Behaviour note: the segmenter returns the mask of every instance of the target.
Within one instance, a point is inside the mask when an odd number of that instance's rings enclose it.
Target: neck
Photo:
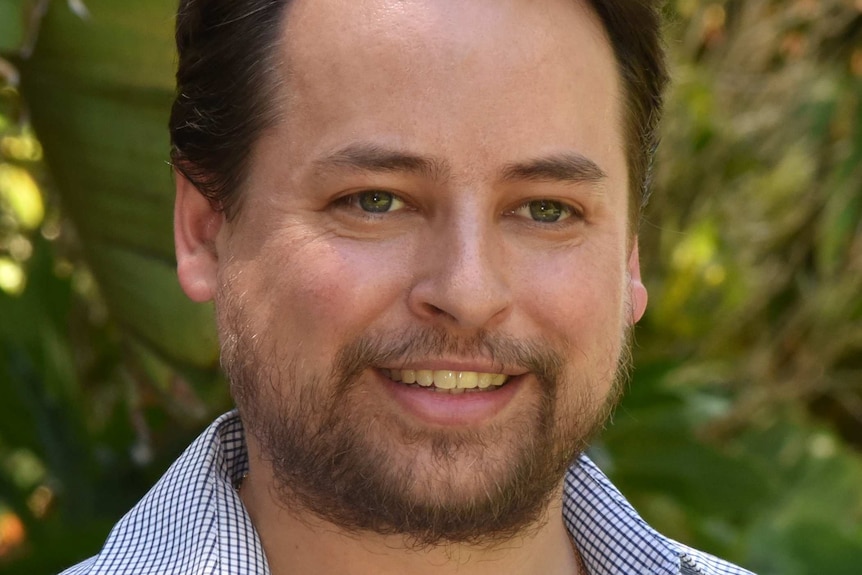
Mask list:
[[[530,534],[488,546],[449,544],[419,549],[411,548],[401,536],[385,536],[372,533],[349,533],[303,510],[288,510],[272,498],[275,492],[265,470],[253,469],[242,485],[240,496],[259,534],[273,575],[300,573],[307,575],[393,575],[407,573],[414,575],[457,573],[461,575],[523,575],[539,573],[550,575],[585,574],[578,554],[563,523],[561,509],[562,487],[539,525],[524,531]]]

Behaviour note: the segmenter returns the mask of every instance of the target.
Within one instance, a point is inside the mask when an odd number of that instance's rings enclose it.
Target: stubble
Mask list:
[[[347,532],[403,536],[406,544],[414,548],[454,543],[493,546],[541,527],[551,496],[557,493],[568,465],[585,449],[618,402],[630,362],[628,337],[625,333],[615,371],[572,375],[564,353],[546,341],[526,341],[480,331],[471,338],[457,338],[440,328],[416,328],[405,331],[361,335],[341,348],[327,373],[307,373],[303,359],[286,351],[265,347],[274,343],[268,338],[254,336],[240,298],[225,286],[217,301],[222,363],[247,432],[255,438],[275,478],[278,503],[291,512],[309,512]],[[367,400],[363,389],[368,369],[447,355],[490,359],[494,364],[524,366],[537,380],[535,397],[516,415],[478,429],[442,430],[408,425]],[[596,390],[611,390],[599,397]]]

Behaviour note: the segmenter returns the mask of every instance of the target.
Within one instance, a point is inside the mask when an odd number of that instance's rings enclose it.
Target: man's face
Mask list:
[[[539,518],[571,458],[582,449],[616,397],[616,379],[628,327],[643,311],[645,296],[630,245],[620,86],[612,51],[597,18],[578,1],[474,0],[297,0],[288,8],[283,45],[279,47],[279,123],[256,143],[238,215],[219,226],[208,284],[216,303],[225,365],[255,453],[270,465],[286,505],[299,505],[344,527],[406,534],[424,543],[510,535]]]

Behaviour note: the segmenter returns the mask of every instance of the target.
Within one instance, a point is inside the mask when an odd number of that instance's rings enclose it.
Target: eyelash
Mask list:
[[[363,217],[372,218],[385,214],[400,211],[407,208],[406,202],[399,196],[386,190],[370,189],[356,192],[342,197],[336,200],[335,205],[339,207],[344,207],[351,208],[361,213]],[[362,201],[370,195],[378,196],[385,196],[391,204],[384,210],[365,209],[362,205]]]
[[[583,220],[583,214],[581,210],[562,201],[543,198],[528,200],[511,210],[507,211],[505,215],[519,216],[536,225],[543,226],[557,225],[561,226],[570,225]],[[372,219],[389,213],[402,211],[409,207],[401,197],[394,193],[379,189],[369,189],[352,193],[336,200],[335,205],[339,207],[347,207],[359,213],[363,218]],[[367,197],[373,202],[381,200],[390,202],[381,210],[368,209],[361,204]],[[556,219],[547,220],[535,219],[538,211],[547,210],[553,216],[555,211],[561,212]],[[523,210],[528,210],[529,214],[518,214]]]
[[[547,199],[532,199],[521,204],[512,210],[508,211],[507,214],[524,217],[532,223],[538,225],[570,225],[584,219],[582,211],[575,207],[562,201]],[[535,219],[536,214],[533,210],[534,204],[544,204],[546,209],[548,208],[560,210],[562,213],[555,219],[548,221],[544,221]],[[523,210],[528,210],[530,214],[518,214]]]

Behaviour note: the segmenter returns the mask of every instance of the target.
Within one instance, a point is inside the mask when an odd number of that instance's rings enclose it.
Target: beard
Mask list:
[[[285,349],[263,348],[276,340],[256,335],[250,328],[240,300],[224,285],[217,305],[222,364],[246,430],[257,441],[262,457],[272,470],[278,502],[292,513],[308,512],[346,532],[402,536],[406,545],[413,548],[459,543],[489,547],[530,533],[544,524],[552,495],[558,495],[567,468],[606,421],[619,399],[630,362],[628,328],[624,330],[623,343],[610,352],[618,356],[610,369],[591,368],[599,373],[573,375],[565,357],[581,352],[564,345],[565,352],[542,340],[519,340],[482,331],[469,338],[456,337],[442,327],[364,334],[342,346],[326,373],[306,373],[305,356],[285,354]],[[397,417],[367,394],[362,375],[381,366],[446,356],[490,359],[495,365],[524,367],[539,384],[516,415],[472,429],[442,429],[423,427]]]

